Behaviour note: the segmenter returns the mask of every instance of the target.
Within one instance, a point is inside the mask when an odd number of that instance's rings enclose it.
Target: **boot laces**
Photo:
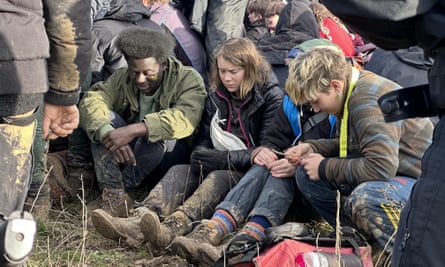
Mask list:
[[[166,227],[172,231],[176,232],[177,231],[181,228],[183,227],[183,221],[177,216],[167,216],[162,224]]]
[[[199,227],[199,228],[193,235],[192,233],[192,238],[196,240],[201,241],[210,242],[210,241],[215,234],[214,235],[215,230],[206,224],[204,224]]]
[[[134,209],[133,212],[132,216],[137,217],[143,217],[141,216],[147,212],[147,208],[145,207],[138,207]]]
[[[103,196],[103,200],[107,202],[109,205],[112,211],[118,210],[121,205],[124,204],[126,206],[127,206],[126,200],[123,204],[124,198],[123,199],[124,193],[125,192],[120,192],[116,193],[112,192],[105,192],[107,193]]]

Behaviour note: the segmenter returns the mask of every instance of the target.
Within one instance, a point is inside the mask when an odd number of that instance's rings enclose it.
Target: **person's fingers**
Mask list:
[[[129,164],[132,164],[130,165],[136,166],[136,161],[135,156],[132,150],[130,148],[129,153]]]
[[[107,149],[108,150],[111,152],[115,152],[117,149],[117,148],[114,144],[110,139],[105,139],[104,141],[104,145]]]
[[[127,164],[135,166],[136,162],[133,152],[132,153],[131,149],[126,149],[121,151],[124,158],[124,162]]]
[[[129,146],[125,146],[118,149],[117,148],[113,154],[115,156],[115,160],[119,163],[122,163],[134,165],[136,164],[136,160],[133,152]]]
[[[58,138],[59,138],[59,136],[55,134],[54,135],[50,129],[48,133],[46,136],[43,136],[44,141],[45,140],[54,140]]]
[[[73,129],[69,129],[67,130],[60,127],[58,125],[52,124],[50,127],[51,135],[50,133],[50,138],[51,140],[51,136],[55,135],[56,136],[61,137],[65,137],[72,133],[73,131]]]
[[[66,129],[70,128],[74,129],[78,127],[79,123],[79,116],[76,114],[74,114],[62,119],[61,123],[62,127]]]
[[[124,157],[121,152],[120,150],[117,150],[113,152],[113,156],[116,162],[117,161],[119,163],[124,163],[125,161]]]
[[[42,137],[44,140],[49,139],[50,139],[51,130],[50,129],[50,120],[43,118],[42,123]]]
[[[123,158],[123,162],[128,164],[130,161],[130,156],[128,152],[128,149],[124,148],[122,149],[121,147],[120,151],[120,155],[121,154]]]
[[[104,139],[104,145],[107,150],[110,150],[110,148],[112,145],[112,143],[108,141],[105,141]]]
[[[64,123],[61,125],[61,129],[62,128],[66,130],[73,130],[77,128],[79,124],[79,122],[77,121],[71,121],[69,122]]]

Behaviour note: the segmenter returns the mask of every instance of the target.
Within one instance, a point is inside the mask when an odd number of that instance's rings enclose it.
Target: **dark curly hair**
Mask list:
[[[126,30],[120,33],[116,41],[117,46],[123,53],[126,59],[130,58],[139,59],[154,57],[158,63],[162,63],[166,61],[167,58],[172,51],[175,45],[174,39],[170,36],[162,32],[149,29],[139,28],[135,28]]]

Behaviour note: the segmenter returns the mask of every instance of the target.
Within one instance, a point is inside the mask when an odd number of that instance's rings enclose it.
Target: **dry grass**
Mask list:
[[[134,266],[138,267],[153,266],[159,267],[168,266],[193,266],[180,257],[174,255],[168,251],[157,251],[151,248],[149,244],[136,248],[130,246],[126,244],[106,239],[100,235],[88,221],[90,211],[88,210],[85,199],[85,194],[76,201],[70,203],[66,203],[57,209],[50,209],[48,217],[44,216],[38,218],[39,210],[34,207],[35,201],[32,203],[31,210],[33,210],[37,223],[37,233],[33,250],[27,263],[29,267],[54,266],[64,266],[68,267],[75,266]],[[334,229],[325,222],[315,222],[307,224],[309,228],[322,235],[326,235]],[[375,266],[388,266],[385,264],[379,264]],[[88,198],[94,198],[98,196],[93,195]]]
[[[66,203],[61,202],[60,208],[49,210],[49,216],[38,217],[40,213],[37,207],[34,207],[35,199],[31,207],[37,222],[37,233],[34,246],[33,251],[28,261],[28,266],[32,267],[51,266],[64,266],[68,267],[75,266],[134,266],[138,267],[153,266],[161,267],[166,266],[194,266],[189,264],[183,259],[167,251],[158,251],[151,248],[149,244],[136,248],[130,246],[126,244],[107,239],[101,236],[88,221],[90,211],[85,203],[96,198],[98,195],[90,195],[86,201],[84,196],[78,197],[77,201]],[[331,232],[332,228],[328,224],[313,222],[309,227],[323,233]]]
[[[93,227],[88,224],[88,211],[84,201],[79,200],[72,203],[66,204],[60,210],[51,209],[48,218],[36,218],[37,222],[37,233],[34,246],[33,251],[28,261],[28,266],[32,267],[51,266],[148,266],[190,266],[182,259],[174,255],[170,255],[168,251],[155,251],[148,246],[142,246],[139,248],[133,248],[123,243],[119,243],[102,237]]]

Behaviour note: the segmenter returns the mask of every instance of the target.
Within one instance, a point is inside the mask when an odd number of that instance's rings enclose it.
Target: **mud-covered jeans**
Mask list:
[[[231,214],[239,226],[252,216],[262,216],[268,219],[269,223],[273,226],[280,224],[285,216],[294,198],[296,187],[295,182],[293,178],[276,178],[270,175],[269,170],[265,167],[257,165],[253,165],[233,189],[231,189],[223,201],[215,208],[225,210]]]
[[[306,198],[325,220],[333,226],[335,226],[335,219],[337,207],[336,194],[336,190],[339,190],[341,194],[341,221],[345,224],[351,224],[355,227],[362,233],[374,239],[382,248],[386,245],[389,252],[392,248],[394,239],[393,236],[397,228],[400,211],[407,203],[412,188],[416,180],[412,178],[398,176],[388,181],[371,181],[363,183],[354,188],[344,185],[339,188],[322,180],[314,181],[310,180],[303,168],[299,167],[296,174],[297,186]]]
[[[20,126],[4,123],[0,123],[0,157],[2,166],[0,169],[0,215],[8,216],[12,212],[16,210],[22,210],[27,195],[32,169],[32,147],[34,140],[36,125],[36,121],[26,126]],[[29,114],[23,114],[16,117],[29,116]]]
[[[43,113],[43,108],[40,108],[38,112],[37,119],[37,124],[35,136],[32,149],[33,157],[33,170],[31,183],[32,185],[32,190],[35,194],[39,189],[47,174],[47,154],[49,145],[49,141],[43,139],[42,119]]]
[[[130,144],[136,159],[136,166],[119,164],[114,160],[112,155],[103,144],[92,143],[91,146],[94,162],[94,166],[98,183],[101,190],[105,188],[117,188],[126,189],[131,192],[139,187],[146,178],[150,179],[149,184],[156,184],[170,167],[174,165],[186,162],[189,157],[189,150],[185,140],[167,140],[154,143],[148,143],[145,137],[137,137]],[[122,127],[128,124],[117,114],[113,112],[109,115],[115,128]]]
[[[221,202],[227,193],[239,180],[244,173],[227,170],[218,170],[211,172],[205,177],[200,177],[192,172],[189,165],[176,165],[171,168],[143,201],[143,205],[158,213],[161,217],[170,215],[174,210],[181,210],[193,221],[198,221],[202,219],[209,218],[213,213],[217,204]]]

